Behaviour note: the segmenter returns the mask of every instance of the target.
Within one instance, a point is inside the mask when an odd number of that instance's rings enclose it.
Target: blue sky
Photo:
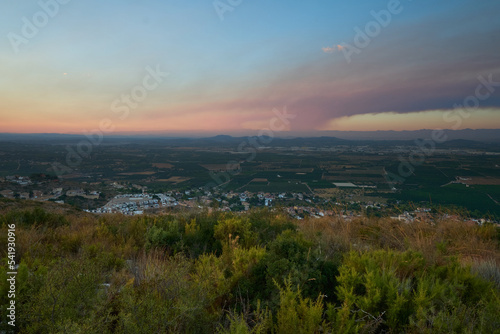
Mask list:
[[[368,46],[361,48],[347,60],[342,45],[355,45],[356,27],[364,31],[367,24],[375,22],[371,12],[387,11],[390,1],[242,1],[220,18],[212,1],[70,1],[64,5],[51,0],[17,2],[10,0],[1,3],[0,42],[0,132],[54,132],[79,133],[97,126],[103,118],[111,118],[118,132],[251,132],[266,126],[274,108],[286,108],[296,116],[289,130],[312,133],[322,130],[359,130],[435,128],[455,128],[458,122],[446,122],[444,116],[476,90],[480,77],[500,81],[499,1],[401,1],[399,14],[391,14],[390,23],[371,38]],[[159,67],[170,74],[123,119],[117,119],[109,105],[142,83],[149,67]],[[500,86],[474,110],[468,110],[458,128],[500,128]],[[31,38],[22,35],[23,17],[33,24],[35,15],[43,10],[40,4],[58,4],[57,13]],[[13,33],[28,42],[12,47]]]

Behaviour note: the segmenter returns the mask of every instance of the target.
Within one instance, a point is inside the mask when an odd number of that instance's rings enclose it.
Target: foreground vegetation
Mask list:
[[[0,254],[2,261],[0,276],[1,331],[12,331],[6,323],[7,291],[7,225],[16,224],[16,259],[18,264],[16,304],[17,312],[15,331],[23,333],[392,333],[500,333],[500,230],[493,225],[479,226],[452,221],[406,224],[386,219],[364,218],[351,222],[328,218],[296,222],[276,212],[263,210],[242,214],[204,212],[157,216],[126,217],[120,215],[94,216],[58,207],[32,203],[1,200],[0,205]]]

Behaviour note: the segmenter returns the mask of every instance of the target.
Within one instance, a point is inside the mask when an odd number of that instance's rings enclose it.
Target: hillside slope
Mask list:
[[[16,329],[23,333],[274,333],[355,333],[362,332],[415,333],[498,333],[500,329],[500,232],[499,227],[471,225],[446,219],[435,224],[425,223],[405,224],[392,220],[363,218],[350,222],[335,218],[314,219],[297,222],[275,211],[260,210],[242,214],[207,212],[155,216],[127,217],[120,215],[94,216],[60,205],[0,200],[0,254],[3,259],[0,269],[0,280],[5,283],[8,277],[7,258],[8,229],[15,225],[15,259],[18,264],[16,287]],[[0,330],[8,332],[13,329],[5,321],[9,287],[3,283],[0,287],[1,320]]]

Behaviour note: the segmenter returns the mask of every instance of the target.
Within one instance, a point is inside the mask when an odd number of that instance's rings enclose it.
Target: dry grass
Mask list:
[[[457,256],[462,259],[491,260],[500,261],[500,249],[495,226],[482,226],[450,220],[440,221],[434,224],[426,221],[407,224],[390,219],[375,219],[361,218],[348,222],[340,218],[327,218],[306,220],[299,223],[299,228],[307,237],[317,241],[327,253],[332,255],[336,252],[354,249],[363,249],[376,248],[391,249],[403,251],[412,250],[421,252],[425,258],[433,263],[437,263],[451,256]]]
[[[101,217],[81,214],[66,216],[71,223],[70,225],[53,228],[47,228],[42,226],[20,227],[16,228],[16,256],[18,260],[22,259],[29,261],[36,259],[44,259],[57,258],[63,254],[78,254],[84,251],[84,248],[93,245],[97,246],[101,252],[108,252],[125,259],[134,257],[143,246],[144,240],[145,226],[139,221],[120,215],[109,215]],[[3,241],[0,247],[0,252],[2,245],[8,244]],[[2,237],[8,234],[1,232]]]

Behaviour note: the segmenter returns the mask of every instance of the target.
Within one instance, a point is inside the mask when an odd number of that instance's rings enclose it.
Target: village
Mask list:
[[[273,193],[269,192],[229,191],[219,188],[208,189],[201,187],[188,190],[173,190],[160,193],[148,191],[148,186],[133,184],[126,187],[118,182],[109,182],[109,184],[81,182],[80,186],[62,184],[57,180],[46,180],[41,176],[34,177],[22,176],[8,176],[0,180],[0,196],[6,198],[39,201],[52,201],[60,204],[95,203],[91,206],[79,208],[84,211],[96,214],[107,214],[116,213],[130,216],[168,212],[175,210],[201,210],[235,212],[244,212],[254,208],[265,207],[284,211],[291,217],[298,220],[306,218],[337,217],[349,221],[365,216],[386,217],[407,223],[440,219],[454,219],[479,224],[496,222],[490,219],[460,218],[462,216],[446,213],[437,214],[429,207],[401,207],[398,200],[395,205],[388,205],[388,201],[367,200],[363,197],[366,186],[357,186],[350,182],[334,183],[340,190],[335,197],[324,196],[320,193],[284,192]],[[127,190],[134,190],[130,193],[122,193]],[[457,179],[456,183],[465,181]]]

